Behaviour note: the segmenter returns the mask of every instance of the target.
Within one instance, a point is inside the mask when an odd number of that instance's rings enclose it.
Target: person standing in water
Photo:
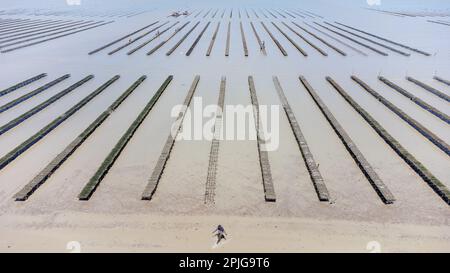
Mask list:
[[[219,224],[217,228],[212,232],[217,234],[214,235],[217,236],[218,239],[216,244],[220,244],[219,243],[222,239],[226,240],[226,236],[224,235],[228,235],[227,234],[222,226]]]

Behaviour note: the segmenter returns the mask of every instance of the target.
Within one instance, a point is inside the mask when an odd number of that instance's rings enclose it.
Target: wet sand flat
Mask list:
[[[178,1],[153,6],[139,0],[133,9],[115,0],[107,9],[102,9],[102,0],[77,6],[21,1],[14,4],[0,4],[0,61],[5,68],[0,75],[0,91],[44,72],[46,76],[0,96],[0,108],[65,74],[70,74],[69,78],[0,113],[0,127],[37,107],[71,85],[91,74],[95,77],[0,135],[0,158],[6,158],[10,152],[67,111],[115,75],[121,75],[119,79],[106,89],[0,169],[0,250],[5,251],[67,251],[66,242],[79,241],[84,251],[291,251],[347,251],[368,252],[367,242],[378,241],[383,251],[393,252],[410,251],[450,251],[449,192],[437,190],[432,183],[438,183],[441,189],[450,188],[450,162],[448,153],[351,79],[356,76],[447,145],[450,141],[450,125],[377,79],[383,76],[446,115],[450,114],[449,102],[405,78],[410,76],[449,96],[450,86],[433,78],[437,76],[450,81],[449,40],[440,38],[448,35],[450,26],[427,22],[435,19],[432,14],[414,17],[372,10],[348,0],[340,4],[330,1],[299,6],[291,1],[282,1],[279,6],[266,1],[244,5],[238,1],[209,3],[199,0],[186,3]],[[253,77],[259,105],[279,107],[277,134],[279,145],[267,153],[276,199],[275,203],[266,201],[257,139],[221,139],[219,143],[214,204],[204,203],[211,139],[176,140],[151,200],[142,200],[143,192],[157,163],[177,115],[174,106],[182,104],[196,75],[201,76],[188,110],[193,114],[199,110],[194,102],[201,100],[203,107],[218,103],[221,76],[226,76],[224,106],[252,106],[248,77]],[[65,161],[24,201],[15,201],[14,195],[23,188],[135,81],[143,75],[148,76]],[[299,75],[307,80],[395,198],[391,205],[383,202],[301,82]],[[78,195],[151,98],[170,74],[173,78],[88,200],[80,201]],[[329,201],[320,201],[304,157],[285,113],[273,82],[272,76],[277,76],[330,196]],[[36,29],[49,28],[48,37],[38,39],[37,34],[18,44],[28,46],[9,51],[17,45],[4,46],[9,35],[23,35],[28,29],[25,19],[58,21],[80,20],[111,23],[57,38],[72,31],[36,25]],[[328,75],[439,182],[425,181],[326,80]],[[212,239],[210,233],[219,222],[233,238],[223,248],[210,250]],[[336,23],[341,23],[396,42],[394,44]],[[421,12],[427,7],[413,1],[408,12]],[[226,112],[223,117],[223,134],[227,132],[225,124],[234,117]],[[383,11],[399,12],[399,6],[385,4]],[[194,121],[185,118],[182,129],[192,128]],[[172,12],[187,10],[188,15],[170,16]],[[248,130],[255,134],[254,120],[249,120]],[[146,41],[150,41],[131,54],[126,54]],[[145,33],[162,24],[161,28],[141,37]],[[318,38],[346,53],[341,54]],[[125,45],[123,49],[109,55],[110,51]],[[430,54],[425,55],[398,43]],[[388,47],[408,53],[407,57]],[[199,121],[204,125],[212,116]],[[207,54],[214,35],[214,44]]]

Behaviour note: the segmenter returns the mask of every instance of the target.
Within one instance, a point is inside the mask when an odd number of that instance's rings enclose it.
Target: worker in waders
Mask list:
[[[225,234],[226,236],[227,234],[222,226],[219,224],[217,228],[212,232],[217,234],[214,235],[217,236],[218,239],[216,244],[220,244],[219,243],[222,239],[226,240]]]

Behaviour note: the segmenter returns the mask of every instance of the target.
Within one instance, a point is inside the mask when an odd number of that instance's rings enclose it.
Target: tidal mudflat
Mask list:
[[[0,162],[0,249],[7,251],[66,251],[67,242],[77,241],[83,251],[368,251],[376,241],[383,251],[450,251],[450,129],[449,125],[450,69],[450,33],[448,6],[438,1],[397,1],[370,7],[366,1],[278,1],[276,6],[269,1],[167,1],[155,2],[137,1],[132,7],[124,1],[83,1],[78,5],[50,1],[6,1],[0,5]],[[235,118],[234,113],[206,107],[210,105],[248,107],[245,130],[255,137],[234,138],[226,124]],[[220,222],[234,239],[221,248],[212,250],[211,230]],[[272,128],[267,128],[265,106],[277,111]]]

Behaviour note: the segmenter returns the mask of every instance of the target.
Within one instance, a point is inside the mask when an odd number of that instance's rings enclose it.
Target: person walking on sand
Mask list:
[[[219,224],[215,230],[214,229],[213,233],[217,233],[213,236],[217,236],[218,239],[216,244],[219,244],[222,239],[226,240],[226,236],[224,235],[228,235],[227,234],[222,226]]]

